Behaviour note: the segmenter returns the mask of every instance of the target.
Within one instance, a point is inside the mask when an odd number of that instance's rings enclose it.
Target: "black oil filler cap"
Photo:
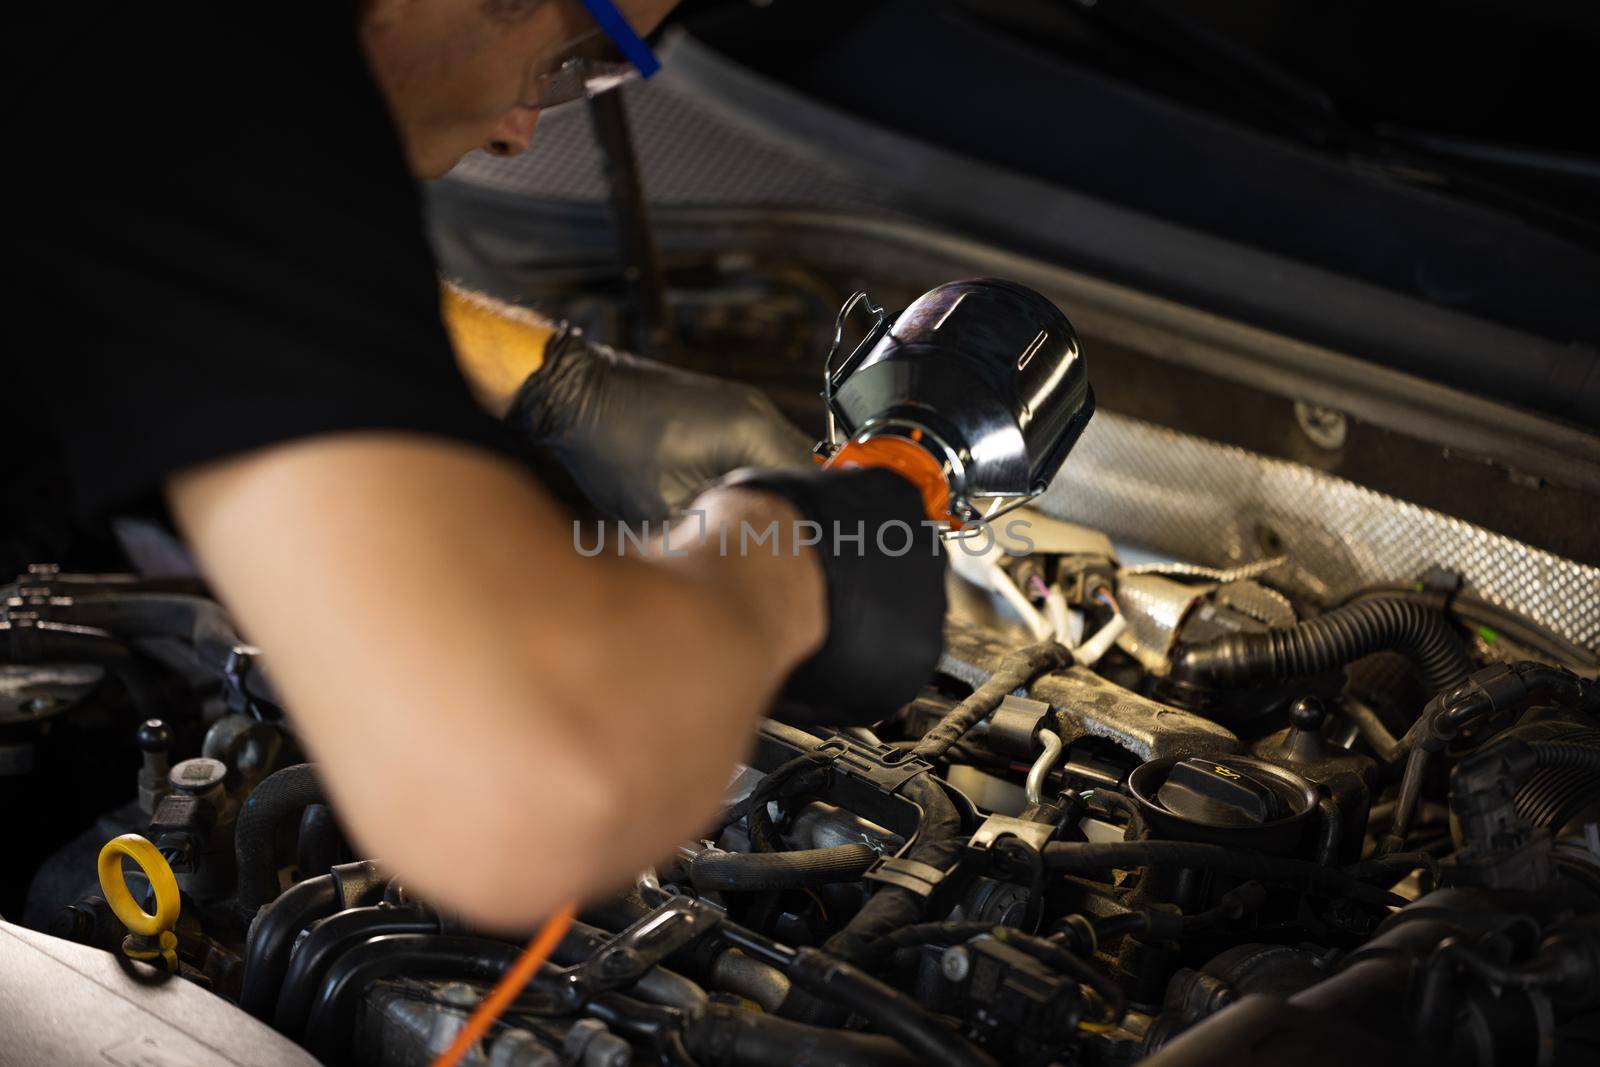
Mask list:
[[[1260,779],[1247,767],[1233,767],[1227,763],[1201,758],[1190,758],[1174,764],[1155,798],[1168,812],[1201,823],[1214,826],[1259,826],[1276,820],[1287,814],[1285,801],[1267,780]]]
[[[1317,813],[1319,798],[1315,786],[1295,772],[1251,756],[1218,753],[1210,756],[1168,757],[1144,762],[1129,775],[1127,787],[1156,836],[1246,848],[1282,855],[1295,855],[1307,842],[1311,822]]]

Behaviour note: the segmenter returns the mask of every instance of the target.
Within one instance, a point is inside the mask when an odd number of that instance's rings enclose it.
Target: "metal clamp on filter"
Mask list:
[[[1079,341],[1071,323],[1049,300],[1022,286],[995,278],[949,282],[922,295],[893,321],[863,293],[855,293],[839,312],[833,346],[825,363],[823,396],[827,404],[828,438],[817,451],[828,467],[887,467],[919,487],[929,517],[959,531],[965,523],[990,521],[1043,492],[1093,416],[1094,399]],[[836,367],[847,317],[861,305],[874,317],[864,339]]]
[[[115,917],[131,932],[122,945],[124,954],[131,959],[145,961],[162,960],[170,973],[178,970],[176,926],[180,914],[181,896],[176,878],[170,866],[153,843],[139,835],[130,833],[114,838],[104,846],[98,857],[97,871],[102,892]],[[153,915],[143,910],[126,885],[122,867],[123,857],[131,858],[147,876],[156,904],[156,911]]]

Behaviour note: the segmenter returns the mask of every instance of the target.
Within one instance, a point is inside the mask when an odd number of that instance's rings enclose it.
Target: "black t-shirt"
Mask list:
[[[166,474],[204,461],[301,436],[352,429],[414,430],[501,447],[498,425],[472,403],[439,318],[435,266],[423,234],[420,199],[389,116],[359,48],[352,4],[314,0],[276,4],[189,3],[131,4],[82,1],[11,15],[14,50],[7,130],[21,183],[12,188],[14,290],[3,401],[17,451],[5,463],[7,557],[60,551],[68,514],[80,529],[117,511],[150,507]]]

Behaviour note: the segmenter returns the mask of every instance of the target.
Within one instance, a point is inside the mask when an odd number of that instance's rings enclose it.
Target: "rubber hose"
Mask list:
[[[305,808],[310,804],[327,804],[313,764],[299,764],[281,769],[264,779],[248,797],[237,818],[235,840],[238,885],[237,904],[246,921],[263,905],[277,896],[279,891],[279,860],[277,841],[280,828],[289,824],[297,825]]]
[[[1343,897],[1378,906],[1403,906],[1404,899],[1390,892],[1363,883],[1340,872],[1308,862],[1209,844],[1162,840],[1094,843],[1056,843],[1047,845],[1041,853],[1045,865],[1050,871],[1080,874],[1145,866],[1166,866],[1223,872],[1250,879],[1286,883],[1306,893],[1335,898]]]
[[[711,1004],[699,1018],[689,1020],[685,1039],[696,1062],[704,1067],[911,1067],[920,1062],[891,1037],[811,1026],[720,1004]]]
[[[301,1039],[312,1001],[327,970],[337,958],[354,946],[379,935],[405,933],[438,933],[440,928],[439,916],[421,904],[379,905],[351,909],[328,916],[315,924],[293,954],[279,986],[276,1006],[272,1013],[272,1023],[275,1029],[294,1040]]]
[[[495,982],[520,958],[522,947],[503,942],[425,934],[391,934],[374,937],[347,951],[332,964],[320,986],[307,1018],[304,1046],[321,1061],[330,1064],[346,1063],[356,1020],[366,988],[378,980],[400,976],[417,979],[440,979]]]
[[[717,955],[708,975],[708,984],[720,991],[732,993],[758,1004],[764,1012],[775,1015],[792,990],[792,983],[778,968],[747,955],[738,949],[728,948]]]
[[[330,808],[323,804],[312,804],[305,808],[299,820],[296,836],[295,864],[301,878],[309,878],[327,872],[338,863],[343,843],[339,828]]]
[[[338,887],[332,874],[299,882],[280,895],[263,909],[251,930],[247,947],[239,1006],[258,1019],[266,1020],[271,1016],[274,1001],[283,983],[294,941],[299,932],[313,922],[333,914],[340,906]]]
[[[858,880],[878,858],[879,852],[863,842],[834,847],[770,853],[730,853],[717,850],[700,853],[690,865],[690,878],[697,890],[739,892],[781,890]]]
[[[1183,648],[1174,659],[1173,675],[1208,686],[1225,688],[1267,680],[1284,680],[1320,674],[1379,651],[1394,651],[1406,656],[1420,670],[1429,694],[1444,692],[1462,684],[1473,666],[1460,639],[1441,613],[1399,597],[1375,597],[1356,601],[1289,628],[1259,633],[1239,633]]]
[[[995,1061],[956,1032],[939,1024],[915,999],[874,978],[852,965],[812,948],[800,948],[788,972],[794,984],[866,1019],[876,1030],[889,1035],[924,1063],[952,1067],[995,1067]]]
[[[1378,759],[1386,765],[1396,764],[1404,755],[1405,750],[1373,709],[1359,698],[1347,694],[1342,704],[1342,713],[1353,722],[1359,734],[1373,750]]]

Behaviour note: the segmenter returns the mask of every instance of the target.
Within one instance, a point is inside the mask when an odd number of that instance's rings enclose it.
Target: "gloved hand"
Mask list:
[[[821,528],[820,541],[813,546],[823,567],[829,627],[823,647],[796,669],[786,683],[774,712],[777,717],[810,725],[867,725],[888,716],[911,700],[932,675],[942,652],[945,608],[944,555],[937,533],[927,524],[920,491],[902,476],[885,469],[822,470],[814,468],[789,471],[736,471],[718,484],[772,493],[786,499],[805,518]]]
[[[511,402],[505,419],[529,446],[552,455],[592,504],[607,515],[631,522],[661,519],[686,504],[709,482],[740,467],[772,468],[809,466],[811,441],[781,415],[767,397],[752,387],[671,367],[593,343],[568,324],[549,340],[543,365],[527,378]]]

